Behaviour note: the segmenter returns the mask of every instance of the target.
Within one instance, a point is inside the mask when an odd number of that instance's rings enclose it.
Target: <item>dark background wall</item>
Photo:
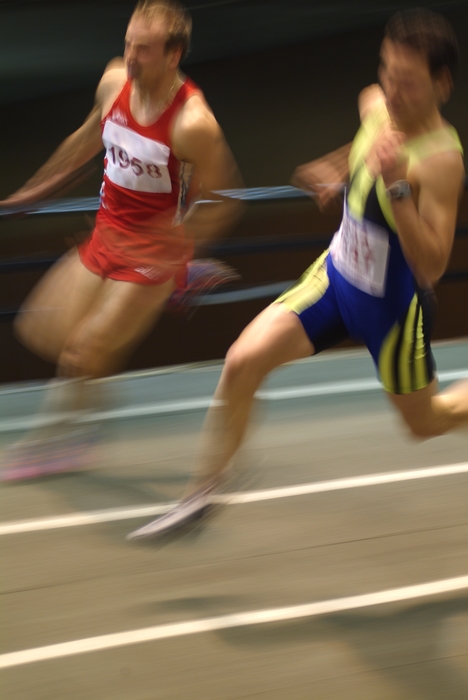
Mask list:
[[[286,185],[295,166],[350,141],[358,125],[356,98],[360,89],[375,81],[383,22],[368,26],[316,36],[310,40],[187,65],[184,70],[202,87],[228,139],[248,187]],[[78,127],[92,106],[94,87],[88,86],[3,105],[0,120],[3,166],[0,170],[0,197],[12,192],[26,180],[68,133]],[[231,234],[232,239],[280,237],[286,240],[306,233],[318,244],[305,248],[236,255],[225,253],[221,257],[239,269],[246,285],[295,279],[324,247],[324,240],[334,232],[340,213],[321,215],[309,200],[290,200],[278,203],[255,203],[248,205],[244,219]],[[130,368],[136,368],[220,358],[245,325],[269,301],[265,299],[222,306],[201,308],[190,318],[165,316],[131,360]],[[15,220],[0,220],[0,261],[29,256],[54,256],[66,250],[80,231],[89,230],[91,223],[84,215],[62,215],[53,217],[31,217]],[[468,336],[468,278],[453,276],[440,284],[438,291],[440,306],[435,338]],[[14,340],[10,321],[0,322],[0,339],[3,357],[0,378],[2,382],[51,376],[54,369],[31,355]],[[457,128],[464,143],[468,145],[468,57],[464,55],[454,94],[444,114]],[[1,274],[0,309],[16,308],[44,270]],[[456,28],[462,50],[468,45],[468,8],[459,3],[447,13]],[[468,272],[468,236],[457,238],[449,272]],[[96,175],[78,188],[74,195],[97,196],[101,176],[98,168]],[[468,198],[465,194],[458,227],[468,229]]]

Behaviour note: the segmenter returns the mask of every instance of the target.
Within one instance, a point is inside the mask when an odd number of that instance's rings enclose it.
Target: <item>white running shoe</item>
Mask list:
[[[169,510],[167,513],[144,526],[128,534],[126,540],[161,537],[175,533],[184,534],[189,528],[189,526],[196,526],[213,507],[210,498],[214,488],[211,486],[197,492],[190,497],[182,501]]]

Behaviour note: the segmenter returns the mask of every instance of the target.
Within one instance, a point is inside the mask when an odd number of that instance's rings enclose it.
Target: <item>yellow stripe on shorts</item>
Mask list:
[[[379,357],[379,374],[385,390],[390,393],[397,394],[408,394],[427,386],[431,382],[424,334],[422,309],[416,293],[412,300],[403,324],[396,322],[389,332],[382,345]]]
[[[328,250],[326,250],[304,273],[295,284],[282,293],[273,303],[283,303],[291,310],[298,314],[314,304],[322,298],[329,286],[329,280],[326,267],[326,258],[328,254]]]

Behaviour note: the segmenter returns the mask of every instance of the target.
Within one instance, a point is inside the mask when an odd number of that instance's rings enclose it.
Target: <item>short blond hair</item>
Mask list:
[[[187,9],[180,3],[176,0],[139,0],[134,11],[134,15],[142,15],[147,21],[151,21],[156,17],[161,17],[167,22],[168,28],[168,35],[165,44],[165,51],[181,48],[181,62],[186,56],[190,47],[190,43],[192,27],[192,19]]]

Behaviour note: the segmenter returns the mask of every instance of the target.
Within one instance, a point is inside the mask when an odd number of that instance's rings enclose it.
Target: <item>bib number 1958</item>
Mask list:
[[[131,168],[135,175],[138,177],[146,173],[148,175],[153,178],[161,178],[162,174],[160,168],[156,165],[152,163],[146,163],[135,157],[130,158],[127,152],[123,149],[118,149],[113,146],[108,151],[109,156],[112,160],[113,164],[124,169]]]

